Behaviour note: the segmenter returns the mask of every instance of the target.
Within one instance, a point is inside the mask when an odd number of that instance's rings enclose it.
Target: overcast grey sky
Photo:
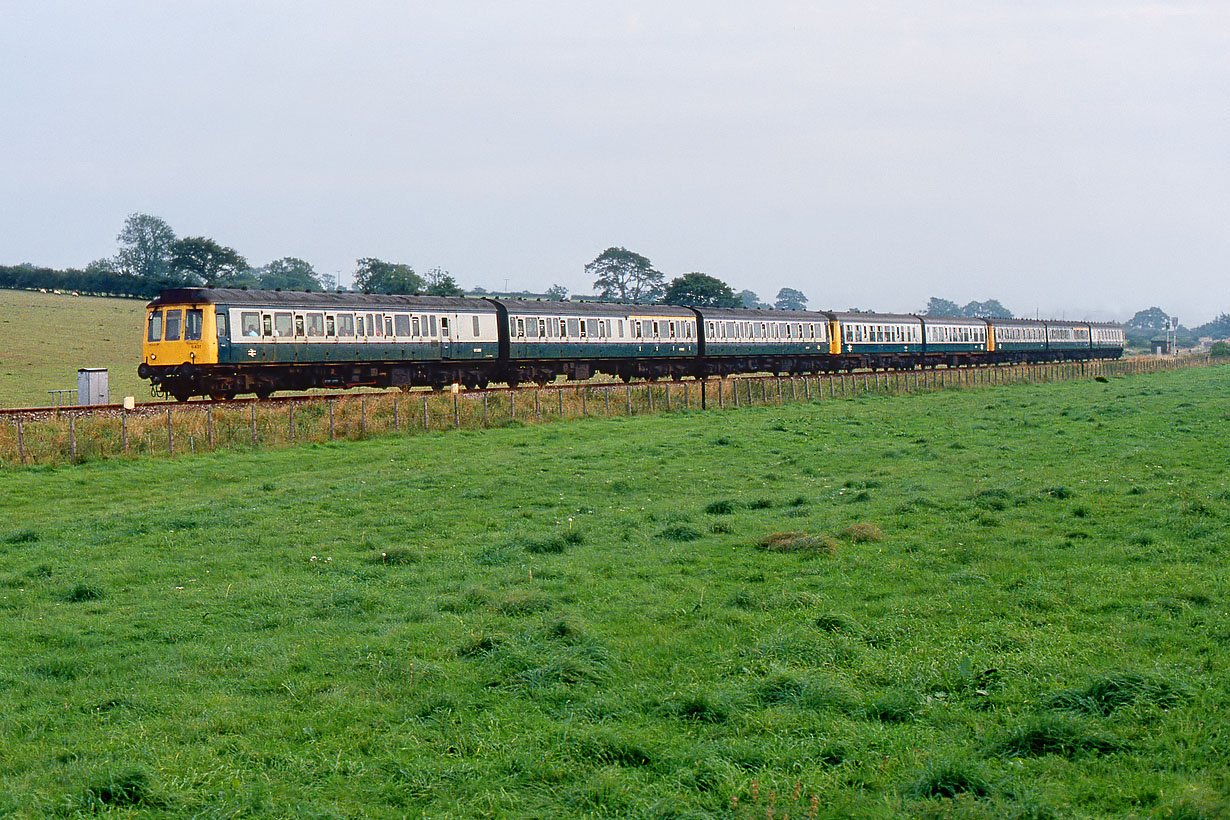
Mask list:
[[[238,250],[254,265],[294,255],[347,280],[359,256],[448,269],[464,287],[591,290],[583,266],[609,246],[624,246],[649,257],[668,278],[699,270],[771,299],[783,285],[801,289],[813,307],[916,311],[935,295],[961,302],[997,298],[1017,314],[1120,319],[1156,303],[1193,327],[1230,308],[1230,4],[1222,0],[958,0],[565,2],[339,2],[318,0],[0,0],[0,202],[0,263],[76,267],[116,252],[116,235],[130,212],[160,215],[181,236],[204,235]]]

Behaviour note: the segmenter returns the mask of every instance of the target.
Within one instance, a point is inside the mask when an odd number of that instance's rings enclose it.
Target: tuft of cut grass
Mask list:
[[[422,559],[419,553],[411,548],[403,547],[390,547],[368,559],[373,563],[392,566],[416,564]]]
[[[846,527],[842,530],[842,535],[849,538],[852,543],[875,542],[883,541],[884,535],[878,526],[872,523],[866,522],[859,522]]]
[[[672,526],[665,529],[658,534],[659,538],[666,540],[681,542],[688,542],[697,540],[703,537],[703,533],[692,526],[682,524]]]
[[[1042,715],[1027,721],[990,746],[993,753],[1005,757],[1034,757],[1053,754],[1068,757],[1074,757],[1084,753],[1104,754],[1120,751],[1125,748],[1125,744],[1117,739],[1091,731],[1082,723],[1060,715]]]
[[[803,532],[790,531],[770,534],[761,538],[756,545],[760,550],[775,552],[802,552],[828,554],[834,554],[840,545],[835,539],[827,536],[813,536]]]
[[[982,768],[970,761],[956,759],[938,762],[926,770],[914,783],[907,787],[906,795],[923,798],[947,798],[951,799],[968,794],[980,797],[986,796],[990,793],[991,785]]]
[[[113,808],[148,806],[155,807],[157,803],[152,794],[149,775],[145,771],[138,769],[126,769],[118,772],[105,774],[87,787],[81,801],[82,807],[93,812],[109,812]]]
[[[66,592],[63,598],[65,602],[75,603],[102,600],[106,595],[104,590],[97,586],[89,583],[82,582],[76,584]]]
[[[1054,693],[1045,700],[1044,704],[1047,708],[1080,712],[1096,715],[1107,715],[1122,707],[1138,704],[1148,704],[1164,709],[1173,707],[1189,699],[1190,695],[1187,687],[1178,682],[1131,672],[1126,672],[1095,679],[1085,687],[1065,690]]]
[[[704,512],[710,515],[730,515],[734,513],[735,507],[735,502],[728,499],[722,499],[710,503],[705,507]]]

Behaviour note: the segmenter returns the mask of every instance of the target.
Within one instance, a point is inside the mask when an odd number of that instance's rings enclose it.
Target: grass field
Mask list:
[[[281,450],[0,471],[0,816],[682,818],[728,817],[983,818],[1226,817],[1230,787],[1230,581],[1225,565],[1230,498],[1230,394],[1224,366],[1135,377],[630,418],[317,444]]]
[[[48,391],[76,387],[78,368],[107,367],[111,400],[118,404],[127,394],[148,401],[149,384],[137,378],[136,370],[141,361],[141,338],[145,303],[140,300],[85,297],[0,289],[0,407],[36,407],[49,405],[51,401]]]

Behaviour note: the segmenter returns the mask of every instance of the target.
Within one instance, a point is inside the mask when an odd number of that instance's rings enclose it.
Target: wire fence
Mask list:
[[[757,376],[635,384],[607,383],[572,383],[514,390],[484,390],[449,392],[370,393],[298,398],[292,401],[169,404],[103,412],[58,408],[44,413],[15,415],[0,424],[0,462],[15,465],[51,465],[113,458],[174,457],[205,451],[276,448],[314,442],[360,440],[376,436],[549,423],[579,418],[629,416],[685,411],[724,411],[744,407],[827,401],[871,394],[899,395],[950,389],[1134,375],[1207,365],[1208,356],[1197,356],[944,369],[793,376]]]

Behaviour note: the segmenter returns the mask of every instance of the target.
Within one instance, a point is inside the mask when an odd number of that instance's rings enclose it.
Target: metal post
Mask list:
[[[173,445],[172,422],[172,412],[170,406],[167,409],[167,426],[168,448],[168,455],[173,457]]]
[[[399,397],[395,395],[393,401],[393,406],[392,410],[393,416],[393,424],[395,432],[399,430],[399,415],[398,411],[399,407]],[[485,394],[484,399],[485,401]]]
[[[292,402],[288,404],[288,435],[290,443],[294,443],[295,439],[294,416],[294,403]]]
[[[77,444],[75,432],[75,417],[70,416],[70,457],[73,462],[77,462]]]
[[[667,381],[664,386],[665,392],[665,409],[668,413],[671,410],[670,397],[671,382]]]
[[[334,402],[332,398],[327,400],[329,420],[329,437],[332,441],[335,437],[334,410]]]
[[[24,441],[23,424],[22,420],[19,416],[16,422],[17,426],[17,439],[19,459],[22,465],[26,464],[26,459],[24,445]]]
[[[534,391],[535,411],[535,416],[536,420],[541,420],[540,391],[537,387]]]
[[[739,381],[736,377],[731,379],[732,393],[735,408],[739,408],[739,393],[738,389]],[[751,382],[748,380],[748,403],[752,404],[751,391]],[[720,387],[721,390],[721,383],[719,383]]]
[[[630,416],[632,415],[631,388],[629,384],[626,388],[626,405],[627,415]]]
[[[366,437],[366,400],[364,396],[361,400],[360,434],[360,440]]]
[[[122,450],[126,455],[128,448],[127,411],[121,417]]]
[[[459,393],[453,393],[454,405],[454,424],[455,428],[460,428],[459,407]]]
[[[690,405],[689,400],[689,386],[687,382],[683,382],[684,404],[684,408],[685,410],[689,409]]]
[[[719,409],[724,409],[724,384],[725,380],[723,376],[718,382],[719,394],[718,396],[719,400]],[[736,391],[736,404],[737,402],[737,389]]]
[[[557,405],[560,418],[564,418],[563,387],[556,387],[557,395]]]
[[[485,391],[482,395],[482,411],[483,427],[487,427],[488,423],[488,395]]]
[[[256,402],[253,402],[250,406],[251,436],[252,440],[252,446],[256,447],[258,444],[256,422]],[[168,411],[168,418],[169,416],[169,409]]]
[[[654,409],[653,402],[652,387],[652,383],[647,383],[646,387],[647,395],[647,406],[648,412],[652,413]]]
[[[516,416],[515,409],[515,391],[511,387],[508,393],[509,397],[510,411],[510,419],[515,420]]]
[[[429,425],[427,399],[424,395],[422,399],[422,412],[423,428],[425,432],[429,429]]]
[[[207,406],[206,411],[207,441],[208,447],[213,450],[214,444],[214,440],[212,416],[212,408]]]
[[[700,381],[701,393],[701,410],[707,410],[707,386],[708,378],[706,377]]]
[[[587,389],[582,386],[578,386],[577,391],[580,395],[582,408],[582,416],[587,416]]]

